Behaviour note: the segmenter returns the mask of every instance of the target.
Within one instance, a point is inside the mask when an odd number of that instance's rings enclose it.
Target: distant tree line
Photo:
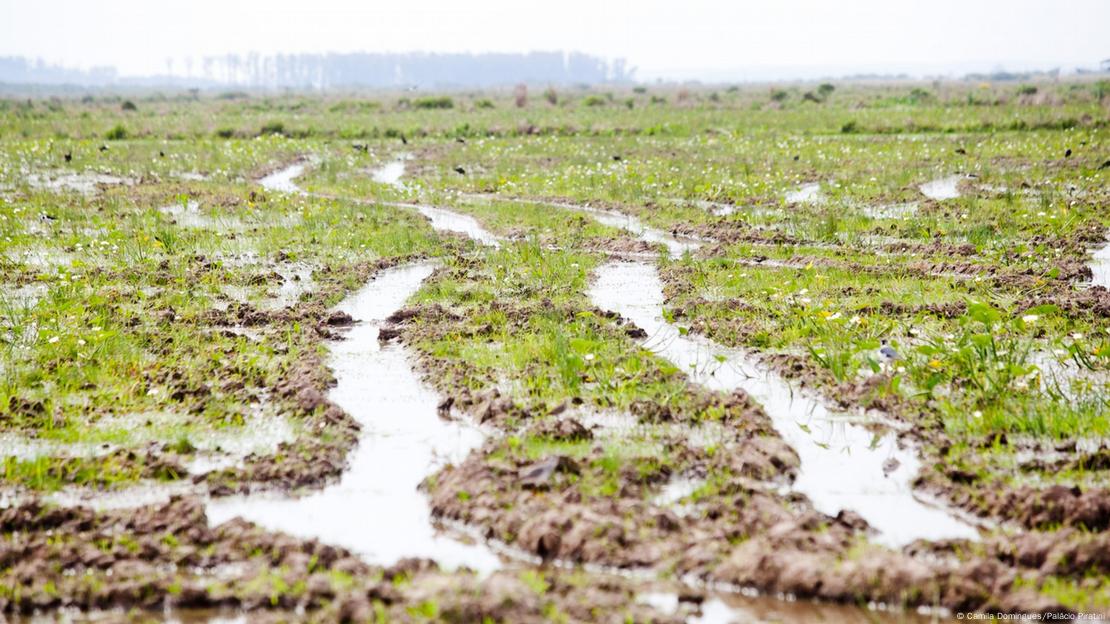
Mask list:
[[[326,89],[348,87],[483,87],[523,83],[564,84],[589,84],[631,81],[634,73],[623,59],[611,60],[576,52],[533,52],[527,53],[440,54],[436,53],[348,53],[263,55],[255,53],[202,57],[198,63],[186,58],[182,75],[173,74],[173,61],[167,60],[167,75],[151,77],[119,77],[112,67],[76,70],[16,57],[0,58],[0,82],[54,84],[129,84],[161,82],[180,85],[215,86],[221,85],[260,88]]]
[[[0,57],[0,82],[22,84],[47,84],[102,85],[116,83],[118,76],[114,67],[97,67],[87,70],[83,70],[48,64],[41,59],[32,60],[21,57]]]

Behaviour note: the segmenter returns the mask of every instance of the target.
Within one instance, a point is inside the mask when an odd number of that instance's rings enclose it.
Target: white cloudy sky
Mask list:
[[[166,72],[166,57],[176,58],[175,73],[183,72],[183,58],[234,52],[475,51],[579,50],[604,56],[627,58],[642,78],[668,77],[732,79],[770,75],[862,71],[907,71],[911,73],[942,73],[1005,67],[1092,66],[1110,54],[1110,0],[768,0],[760,2],[737,0],[399,0],[0,0],[0,54],[36,57],[73,66],[114,65],[126,74]]]

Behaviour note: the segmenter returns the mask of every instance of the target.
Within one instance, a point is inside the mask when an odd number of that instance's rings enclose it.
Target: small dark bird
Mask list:
[[[56,220],[56,217],[44,212],[42,212],[39,217],[41,222],[52,222]]]
[[[72,158],[72,152],[68,152],[64,154],[64,159],[66,163],[71,162]]]
[[[368,152],[368,145],[364,144],[356,143],[352,145],[352,148],[356,151]]]
[[[458,173],[458,174],[465,175],[466,173],[465,169],[464,168],[460,166],[456,166],[455,168],[454,166],[454,171]]]
[[[400,136],[400,138],[403,144],[407,145],[408,142],[406,138],[402,133]]]
[[[159,151],[159,157],[164,158],[165,156],[164,151]]]
[[[799,161],[800,157],[799,155],[794,155],[793,157],[793,161]]]
[[[100,152],[104,152],[109,150],[107,149],[109,149],[107,145],[102,145],[98,148]]]
[[[466,140],[464,138],[460,137],[456,137],[456,142],[458,143],[465,144],[466,142]]]
[[[962,155],[966,155],[967,153],[965,149],[961,147],[955,149],[955,153]]]
[[[623,159],[621,155],[613,155],[612,158],[612,160],[617,162],[621,162]]]
[[[1102,169],[1110,168],[1110,160],[1106,160],[1106,161],[1102,163],[1099,167],[1100,171]]]
[[[1069,148],[1067,148],[1065,152],[1065,158],[1070,157],[1072,153],[1072,150]]]

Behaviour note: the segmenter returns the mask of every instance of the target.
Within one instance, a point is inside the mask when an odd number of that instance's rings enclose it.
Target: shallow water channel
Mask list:
[[[360,322],[346,332],[343,340],[331,343],[329,363],[338,382],[329,397],[363,425],[362,437],[340,482],[300,498],[260,495],[212,500],[207,510],[210,522],[217,524],[238,516],[267,528],[350,548],[371,562],[388,565],[404,557],[428,557],[448,568],[466,566],[483,572],[498,568],[499,558],[482,544],[463,543],[435,529],[425,495],[418,490],[419,483],[444,463],[460,461],[483,441],[483,434],[474,427],[441,419],[437,413],[438,397],[420,381],[411,367],[406,349],[398,343],[378,344],[380,322],[401,307],[431,273],[434,266],[426,263],[388,269],[338,307]]]
[[[649,334],[643,345],[687,372],[692,380],[710,389],[725,392],[742,389],[762,406],[781,437],[796,450],[802,463],[793,489],[806,495],[818,510],[832,516],[845,509],[857,512],[877,531],[876,542],[897,548],[919,539],[978,538],[977,531],[946,511],[926,505],[914,497],[911,484],[920,463],[911,449],[899,448],[893,432],[875,433],[858,423],[858,415],[832,412],[820,401],[801,392],[746,353],[722,347],[706,339],[682,334],[678,327],[662,319],[663,289],[653,264],[613,262],[600,267],[590,295],[595,305],[622,314]]]
[[[298,177],[304,173],[305,167],[304,163],[295,163],[275,171],[260,179],[258,183],[265,189],[278,192],[306,194],[294,181]]]
[[[503,558],[528,565],[529,557],[510,548],[461,537],[470,531],[438,531],[419,483],[447,462],[458,462],[481,444],[485,434],[473,425],[439,419],[436,396],[420,379],[403,344],[378,342],[380,324],[416,292],[435,267],[432,263],[419,263],[386,270],[338,306],[358,321],[340,340],[330,343],[330,364],[338,382],[329,397],[363,425],[361,440],[340,482],[302,497],[262,494],[211,500],[207,511],[212,525],[239,516],[265,527],[349,548],[370,562],[388,565],[404,557],[428,557],[448,568],[464,566],[485,573],[499,568]],[[658,318],[663,301],[654,267],[647,264],[612,263],[602,268],[592,295],[596,303],[622,313],[652,334],[649,345],[681,366],[693,362],[693,379],[719,389],[743,387],[762,400],[748,380],[731,373],[716,374],[700,360],[716,352],[692,338],[679,337],[677,329]],[[682,613],[687,623],[722,624],[729,622],[815,621],[834,623],[859,621],[875,615],[853,606],[788,601],[711,591],[700,609],[680,605],[677,595],[664,590],[642,593],[638,599],[669,613]],[[498,242],[472,218],[442,210],[471,224],[428,217],[436,229],[462,232],[483,242]],[[884,621],[924,622],[915,612],[883,613]],[[772,406],[782,406],[782,396],[770,395]],[[812,465],[803,451],[803,475]],[[902,451],[892,449],[881,454],[883,460]],[[736,371],[734,360],[718,370]],[[198,621],[183,612],[181,621]],[[903,503],[886,496],[882,503]],[[291,184],[298,173],[283,179]],[[393,204],[413,209],[415,204]],[[921,513],[914,507],[907,514]],[[907,493],[905,498],[919,506]]]
[[[683,236],[673,235],[662,230],[648,226],[637,218],[623,213],[595,208],[588,205],[556,201],[536,200],[524,198],[499,198],[475,194],[467,194],[468,198],[485,200],[496,199],[503,201],[556,207],[583,213],[591,217],[601,224],[623,230],[640,240],[648,243],[664,245],[672,256],[679,257],[688,251],[693,252],[703,245],[703,241]]]

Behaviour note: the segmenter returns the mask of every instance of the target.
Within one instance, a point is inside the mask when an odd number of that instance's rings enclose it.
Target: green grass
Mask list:
[[[1016,85],[965,84],[709,89],[560,90],[518,108],[509,93],[467,93],[404,99],[399,95],[212,98],[135,98],[125,111],[118,99],[0,101],[0,401],[3,433],[61,445],[112,444],[137,454],[134,460],[58,456],[3,460],[7,486],[49,491],[72,485],[116,487],[147,479],[176,480],[185,476],[151,468],[162,455],[196,456],[209,438],[247,428],[254,418],[285,418],[296,436],[313,435],[300,426],[310,415],[273,392],[297,365],[319,361],[326,332],[319,329],[320,314],[364,283],[377,260],[435,256],[442,266],[411,301],[423,311],[405,332],[415,351],[437,367],[440,390],[499,391],[529,416],[500,425],[513,433],[493,442],[492,458],[506,468],[559,453],[580,461],[579,474],[566,475],[587,497],[613,497],[633,475],[649,497],[667,476],[697,464],[708,469],[694,501],[735,491],[736,478],[713,446],[679,456],[659,412],[684,425],[709,421],[739,428],[752,425],[688,385],[682,372],[640,347],[617,321],[595,311],[586,296],[591,273],[631,236],[572,210],[517,199],[562,199],[628,213],[659,229],[717,239],[695,254],[660,262],[668,317],[718,342],[768,357],[790,355],[811,377],[811,388],[832,401],[860,384],[875,384],[861,400],[944,442],[948,456],[926,458],[1011,482],[1100,484],[1104,470],[1023,470],[1014,449],[977,444],[988,435],[1047,444],[1110,436],[1110,325],[1100,313],[1065,305],[1083,286],[1061,272],[1081,266],[1110,229],[1104,84],[1037,85],[1036,101]],[[641,426],[618,436],[567,442],[536,430],[562,402],[580,409],[634,414]],[[412,210],[381,205],[375,201],[419,200],[466,212],[505,240],[499,249],[486,249],[439,235]],[[308,163],[300,184],[314,196],[262,192],[256,178],[296,158]],[[957,173],[975,175],[961,182],[961,198],[926,201],[918,186]],[[374,182],[372,171],[405,156],[404,188]],[[786,194],[809,182],[821,184],[821,203],[789,203]],[[266,313],[265,322],[231,331],[242,305]],[[875,352],[886,338],[904,357],[884,368]],[[699,201],[735,205],[734,213],[719,217]],[[1039,590],[1066,597],[1071,580]],[[291,592],[268,578],[258,591]],[[1061,384],[1048,383],[1051,371],[1069,370]],[[412,615],[435,618],[433,602]]]

